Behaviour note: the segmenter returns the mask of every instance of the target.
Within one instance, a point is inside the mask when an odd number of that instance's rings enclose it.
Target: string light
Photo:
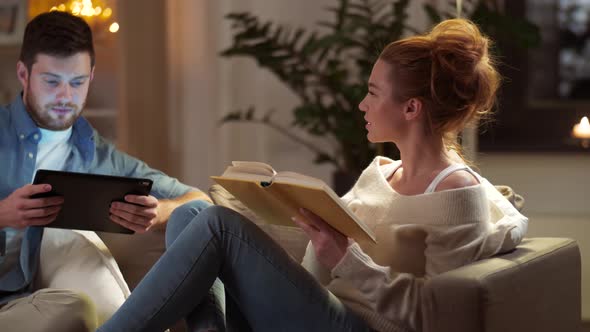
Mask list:
[[[49,11],[68,11],[74,15],[82,17],[89,21],[89,25],[95,21],[107,21],[113,14],[113,10],[108,7],[104,8],[99,5],[94,6],[93,1],[91,0],[72,0],[52,7]],[[113,22],[108,26],[108,30],[112,33],[116,33],[120,28],[118,22]]]

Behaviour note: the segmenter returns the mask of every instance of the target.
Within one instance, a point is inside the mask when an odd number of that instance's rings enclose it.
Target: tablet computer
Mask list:
[[[49,227],[131,234],[135,232],[110,220],[109,213],[111,203],[115,201],[124,201],[124,197],[128,194],[141,195],[149,195],[153,182],[149,179],[91,174],[39,169],[35,175],[33,184],[49,184],[53,187],[50,192],[34,195],[33,198],[41,197],[64,196],[64,203],[55,220],[42,227]]]

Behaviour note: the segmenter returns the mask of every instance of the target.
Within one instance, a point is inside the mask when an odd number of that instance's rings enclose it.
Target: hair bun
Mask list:
[[[431,43],[431,51],[434,59],[440,60],[444,63],[454,64],[475,67],[483,58],[488,56],[488,38],[482,35],[480,31],[476,25],[469,21],[461,19],[452,19],[439,23],[430,33]]]
[[[489,114],[494,104],[497,90],[500,83],[500,77],[488,52],[490,42],[473,22],[462,19],[452,19],[441,22],[426,35],[408,37],[389,44],[380,55],[380,59],[391,65],[391,79],[398,84],[393,92],[395,100],[405,101],[411,98],[419,98],[424,101],[429,130],[442,136],[457,134],[466,124]]]
[[[487,112],[493,105],[493,99],[491,95],[485,96],[481,94],[489,90],[482,87],[493,85],[492,89],[494,93],[497,86],[497,74],[491,63],[488,51],[489,41],[474,23],[463,19],[452,19],[441,22],[430,32],[432,65],[431,74],[431,95],[437,104],[450,106],[458,111],[466,111],[472,114],[472,108],[476,109],[478,113],[483,111]]]

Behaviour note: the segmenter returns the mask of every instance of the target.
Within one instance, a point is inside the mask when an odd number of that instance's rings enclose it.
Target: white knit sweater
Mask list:
[[[377,234],[377,244],[367,243],[352,243],[344,257],[333,270],[329,271],[319,264],[310,242],[303,260],[303,266],[350,308],[366,320],[371,327],[379,331],[421,331],[420,307],[422,287],[425,279],[475,261],[512,249],[520,242],[526,231],[528,219],[522,215],[485,179],[478,176],[480,184],[462,188],[410,196],[405,196],[394,191],[387,180],[401,162],[378,156],[363,173],[353,188],[342,198],[349,208]]]

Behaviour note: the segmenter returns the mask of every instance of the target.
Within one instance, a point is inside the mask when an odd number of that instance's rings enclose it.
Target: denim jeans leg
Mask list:
[[[217,276],[223,281],[228,297],[232,298],[253,331],[370,331],[365,322],[353,313],[320,284],[265,233],[238,213],[222,207],[213,206],[199,212],[190,206],[183,208],[193,212],[195,217],[146,276],[121,308],[99,331],[159,331],[171,325],[174,321],[191,313],[207,294]]]
[[[227,295],[225,305],[226,303],[226,326],[228,332],[251,332],[253,331],[247,320],[244,316],[236,302],[231,296]]]
[[[166,248],[169,248],[178,237],[187,227],[197,214],[198,214],[203,210],[211,206],[212,204],[206,201],[200,200],[193,201],[178,208],[173,211],[166,226],[165,240],[166,244]]]
[[[188,331],[192,332],[212,330],[222,332],[226,330],[225,317],[225,294],[223,284],[219,279],[216,279],[207,296],[185,319]],[[190,204],[190,209],[183,208],[175,210],[172,214],[166,228],[166,248],[170,247],[172,244],[185,229],[195,216],[195,209],[197,214],[211,205],[208,201],[196,201]]]
[[[216,279],[205,298],[185,317],[187,328],[189,332],[211,331],[224,332],[228,330],[226,326],[226,307],[224,284],[218,279]]]
[[[227,255],[219,275],[225,286],[227,297],[232,298],[253,331],[284,331],[288,332],[303,331],[352,331],[356,332],[371,331],[367,324],[324,287],[297,262],[292,259],[284,250],[259,228],[234,211],[217,207],[205,211],[199,218],[217,218],[223,234],[223,245]]]

